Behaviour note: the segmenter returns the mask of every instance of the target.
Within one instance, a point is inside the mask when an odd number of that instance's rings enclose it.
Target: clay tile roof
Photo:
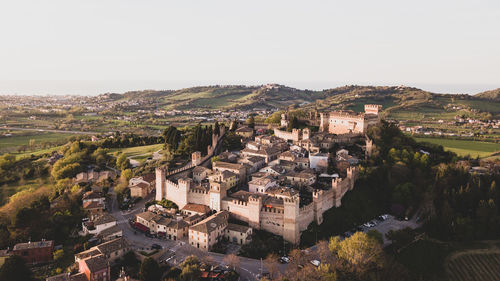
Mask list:
[[[242,233],[246,233],[250,227],[242,225],[234,224],[232,223],[228,223],[227,229],[233,231],[241,232]]]
[[[13,250],[21,250],[28,249],[41,248],[52,247],[55,241],[49,240],[46,241],[31,242],[25,243],[19,243],[14,246]]]
[[[116,239],[101,244],[96,246],[96,248],[103,254],[107,256],[111,253],[115,252],[119,250],[128,248],[128,244],[124,238],[121,237]]]
[[[83,208],[87,210],[92,209],[97,209],[104,208],[104,204],[101,203],[97,201],[88,201],[83,204]]]
[[[189,226],[189,224],[183,220],[179,220],[177,221],[171,221],[169,225],[168,226],[168,227],[176,229],[182,229],[188,226]]]
[[[154,173],[150,173],[143,175],[143,180],[151,184],[154,180],[155,182],[156,177]]]
[[[149,221],[153,219],[156,215],[156,214],[149,211],[145,211],[147,212],[143,212],[136,215],[136,217],[142,218],[143,219],[147,221]]]
[[[229,214],[228,212],[224,210],[217,213],[211,216],[192,226],[189,228],[192,230],[208,234],[212,232],[218,227],[222,225],[227,224],[228,216],[229,218]]]
[[[111,215],[107,213],[104,213],[104,214],[100,216],[92,222],[94,222],[94,225],[97,225],[109,223],[117,220]]]
[[[103,198],[104,196],[101,192],[95,191],[89,191],[85,193],[84,194],[82,198],[84,199],[82,200],[96,199]]]
[[[210,209],[207,205],[188,203],[190,204],[186,204],[181,210],[188,211],[204,214],[208,213],[210,210]]]
[[[105,255],[99,255],[97,256],[89,257],[83,261],[87,266],[92,273],[97,272],[104,269],[108,267],[108,260],[103,256]]]

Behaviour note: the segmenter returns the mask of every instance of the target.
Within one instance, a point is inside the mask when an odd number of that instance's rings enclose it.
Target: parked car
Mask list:
[[[289,261],[290,261],[288,257],[284,256],[282,257],[280,257],[279,260],[280,263],[285,264],[289,263]]]
[[[151,248],[154,249],[158,249],[158,250],[162,249],[162,246],[158,244],[152,244]]]
[[[315,266],[318,267],[320,267],[318,266],[322,263],[318,260],[311,260],[310,263]]]

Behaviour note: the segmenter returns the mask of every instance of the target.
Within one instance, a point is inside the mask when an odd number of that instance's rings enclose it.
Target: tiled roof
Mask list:
[[[103,256],[105,255],[97,255],[99,256],[95,256],[87,258],[88,259],[83,260],[91,272],[94,273],[102,270],[108,267],[108,260]]]
[[[50,240],[46,241],[31,242],[25,243],[19,243],[14,246],[13,250],[19,250],[30,249],[39,248],[52,247],[54,243],[54,241]]]
[[[111,215],[107,213],[104,213],[104,214],[100,216],[93,221],[94,225],[99,225],[109,223],[117,220]]]
[[[231,223],[228,223],[227,228],[229,230],[244,233],[246,233],[250,227],[242,225],[235,224]]]
[[[89,209],[95,209],[104,208],[104,204],[101,203],[97,201],[88,201],[83,204],[83,208],[88,210]]]
[[[227,224],[228,216],[229,218],[229,214],[228,212],[224,210],[217,213],[211,216],[192,226],[189,228],[192,230],[208,234],[212,232],[218,227],[222,225]]]
[[[103,192],[93,191],[89,191],[85,193],[84,194],[82,198],[84,200],[97,199],[106,197],[101,193]]]
[[[126,240],[122,237],[100,244],[95,247],[103,254],[107,256],[111,253],[115,252],[119,250],[128,248],[128,244]]]
[[[211,209],[207,206],[206,205],[189,203],[190,204],[186,204],[181,210],[187,211],[191,211],[204,214],[208,213],[210,210]]]

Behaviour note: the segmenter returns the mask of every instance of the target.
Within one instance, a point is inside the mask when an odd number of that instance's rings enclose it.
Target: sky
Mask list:
[[[405,1],[401,0],[301,1],[256,0],[248,1],[191,0],[181,1],[157,0],[0,0],[0,94],[70,94],[93,95],[108,92],[148,89],[172,89],[211,84],[255,84],[278,83],[305,89],[321,89],[353,84],[366,85],[401,85],[414,86],[437,92],[454,93],[474,93],[500,87],[500,0],[475,0]]]

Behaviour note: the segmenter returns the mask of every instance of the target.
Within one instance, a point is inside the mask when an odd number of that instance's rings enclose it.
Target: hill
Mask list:
[[[270,85],[254,86],[233,85],[223,86],[207,86],[165,91],[155,91],[151,90],[128,92],[121,95],[113,95],[114,102],[124,100],[128,101],[141,100],[141,107],[145,103],[157,108],[168,110],[216,110],[266,108],[273,108],[284,109],[292,105],[308,108],[315,107],[320,110],[339,109],[351,109],[357,111],[363,111],[362,105],[368,103],[382,104],[385,113],[397,118],[402,113],[417,112],[431,116],[445,114],[450,111],[450,107],[460,108],[466,111],[477,111],[476,113],[489,113],[493,116],[500,114],[500,106],[487,101],[499,99],[500,89],[482,93],[473,96],[467,95],[436,94],[416,88],[400,86],[346,86],[318,91],[302,90],[275,84]]]
[[[474,97],[480,99],[496,101],[496,102],[500,102],[500,88],[497,89],[488,91],[487,91],[474,95]]]

